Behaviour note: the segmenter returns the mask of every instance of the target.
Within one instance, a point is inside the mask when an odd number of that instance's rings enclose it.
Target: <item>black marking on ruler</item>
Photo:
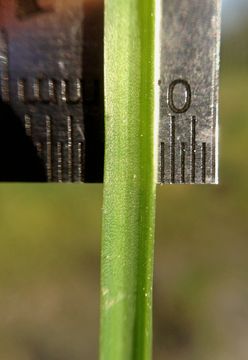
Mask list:
[[[61,88],[61,101],[62,101],[66,103],[67,101],[67,88],[68,84],[67,84],[66,80],[61,80],[61,84],[60,82]]]
[[[192,97],[191,93],[191,89],[190,85],[186,80],[182,79],[176,79],[170,84],[168,94],[168,104],[172,112],[173,111],[174,113],[181,114],[187,112],[190,107],[191,103],[191,97]],[[174,93],[175,87],[179,84],[183,85],[183,86],[185,90],[185,94],[186,100],[184,106],[181,108],[179,108],[175,105],[174,100]]]
[[[32,129],[31,116],[29,114],[25,114],[24,119],[25,117],[25,128],[27,136],[32,137]]]
[[[48,103],[55,103],[55,105],[58,101],[58,93],[56,84],[56,80],[54,79],[48,79],[48,100],[45,101]]]
[[[207,156],[206,151],[206,143],[202,143],[202,182],[205,183],[206,183],[206,154]]]
[[[196,117],[194,116],[192,116],[192,125],[191,123],[192,129],[191,127],[192,144],[191,142],[192,149],[191,158],[192,156],[191,163],[191,182],[194,183],[195,183],[196,169],[195,167],[196,163]]]
[[[58,103],[57,92],[58,94],[57,87],[57,82],[55,79],[51,79],[44,78],[40,79],[39,80],[39,88],[40,98],[40,102],[44,104],[56,104]]]
[[[187,143],[183,142],[181,144],[181,183],[185,183],[185,158],[186,148],[186,144]]]
[[[40,79],[36,78],[33,81],[32,85],[34,97],[34,102],[41,102],[40,84]]]
[[[69,79],[71,80],[64,79],[60,80],[45,78],[34,78],[30,79],[24,78],[17,80],[17,88],[18,100],[26,104],[57,104],[57,105],[61,102],[70,105],[74,105],[79,104],[82,100],[82,79]]]
[[[220,23],[220,10],[221,0],[207,0],[203,1],[195,0],[186,1],[178,0],[161,0],[160,50],[159,57],[160,71],[158,75],[160,79],[158,91],[160,97],[159,106],[159,145],[164,142],[167,157],[167,148],[170,147],[170,162],[167,166],[167,160],[165,156],[165,174],[164,183],[182,182],[180,174],[182,159],[185,163],[185,183],[213,183],[217,181],[218,158],[217,160],[218,146],[217,141],[218,131],[218,98],[217,94],[218,90]],[[170,133],[168,133],[171,115],[175,116],[175,137],[173,133],[173,120]],[[186,145],[185,160],[182,158],[181,149],[184,140]],[[194,46],[189,50],[189,41],[194,37]],[[158,168],[158,181],[162,180],[161,175],[161,169]],[[168,180],[167,173],[171,173]],[[200,71],[194,71],[197,67]]]
[[[176,137],[175,120],[175,116],[171,116],[171,123],[170,127],[171,135],[170,133],[171,142],[170,147],[171,167],[171,183],[175,183],[175,145]]]
[[[72,125],[73,120],[72,116],[68,116],[67,119],[67,125],[68,143],[68,155],[67,153],[68,159],[68,180],[69,182],[73,181],[73,176],[72,172],[73,166],[73,141],[72,143],[73,135],[73,123]]]
[[[0,31],[0,49],[1,53],[0,62],[0,71],[1,91],[1,100],[8,103],[10,100],[9,76],[9,53],[8,36],[6,31],[2,29]]]
[[[163,142],[161,142],[161,183],[164,183],[165,179],[165,143]]]
[[[57,154],[56,153],[57,161],[57,179],[59,183],[63,182],[63,155],[62,144],[61,142],[57,142],[56,146],[56,150]]]
[[[51,117],[47,115],[46,118],[46,158],[47,173],[48,181],[52,181],[52,121]]]
[[[78,145],[77,153],[78,159],[78,178],[80,182],[83,182],[84,180],[83,169],[84,171],[84,160],[83,156],[84,152],[84,144],[83,142],[79,142]]]
[[[72,81],[66,80],[68,79],[63,79],[61,82],[61,100],[66,103],[69,104],[76,104],[80,103],[81,100],[82,102],[82,80],[80,79],[76,79]],[[73,93],[74,91],[74,95]]]
[[[75,181],[84,182],[84,162],[85,142],[83,141],[77,143],[77,154],[74,153],[74,142],[73,144],[74,133],[73,116],[67,116],[67,129],[66,134],[67,138],[66,140],[58,141],[57,140],[53,146],[53,139],[56,134],[53,134],[53,118],[49,115],[45,115],[46,141],[45,143],[33,140],[38,154],[40,158],[45,159],[47,175],[48,181],[56,181],[61,182],[66,180],[70,182]],[[32,129],[32,116],[28,114],[25,114],[24,119],[26,133],[29,137],[33,138]],[[79,134],[84,137],[83,133],[79,130]],[[74,165],[78,171],[74,173]],[[68,170],[66,174],[64,173],[65,169]]]
[[[23,79],[18,79],[17,82],[17,96],[19,101],[25,103],[26,101],[25,94],[26,96],[25,91],[25,80]]]
[[[218,150],[218,145],[219,147],[218,141],[216,141],[216,139],[218,132],[217,133],[218,125],[218,120],[215,115],[212,128],[211,145],[211,155],[212,153],[211,160],[211,174],[213,182],[214,183],[218,182],[218,174],[216,171],[216,166],[218,170],[218,162],[220,160],[216,158],[216,154]],[[213,109],[213,112],[216,113],[216,109]]]

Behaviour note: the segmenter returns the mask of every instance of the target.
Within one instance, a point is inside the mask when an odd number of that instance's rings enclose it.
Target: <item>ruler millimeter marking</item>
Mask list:
[[[160,92],[159,154],[158,183],[181,183],[214,184],[218,182],[218,85],[220,30],[220,0],[162,0],[162,11],[160,40],[161,44],[160,63],[160,78],[159,82]]]
[[[8,158],[11,151],[12,166],[1,167],[0,181],[20,181],[19,172],[21,168],[30,168],[30,173],[21,177],[22,181],[55,182],[100,182],[103,177],[104,124],[103,115],[103,0],[95,1],[93,7],[83,0],[46,0],[45,2],[36,0],[0,0],[0,108],[1,124],[8,124],[4,134],[7,145],[1,153],[0,162],[10,163]],[[24,153],[22,147],[23,142],[30,149]],[[20,154],[18,164],[14,161],[18,152]],[[16,136],[19,140],[20,147],[13,140]],[[38,165],[39,171],[29,176]]]
[[[0,0],[0,102],[8,116],[1,112],[2,124],[9,122],[6,128],[6,142],[10,149],[4,153],[20,153],[19,159],[24,161],[23,165],[12,156],[11,180],[18,181],[19,175],[12,172],[16,165],[31,170],[36,167],[38,176],[21,176],[22,181],[39,181],[72,182],[76,181],[101,182],[103,175],[103,146],[104,142],[103,83],[103,1],[99,0],[99,5],[95,8],[84,6],[85,0],[48,0],[44,3],[36,0]],[[159,78],[160,105],[159,140],[158,183],[167,184],[182,183],[205,184],[218,182],[218,84],[220,29],[220,0],[156,0],[161,2],[161,23],[159,55],[160,71]],[[17,117],[26,131],[26,155],[21,156],[22,139],[18,144],[14,139],[12,122],[10,125],[10,112],[17,123]],[[0,180],[8,180],[2,166],[0,174]],[[23,159],[32,150],[31,159]]]

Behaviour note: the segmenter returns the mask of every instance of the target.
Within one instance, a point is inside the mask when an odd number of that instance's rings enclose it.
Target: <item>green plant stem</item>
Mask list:
[[[101,335],[100,360],[150,360],[152,351],[152,295],[156,182],[156,165],[155,79],[155,0],[106,0],[105,19],[105,129],[106,135],[103,224],[101,284]]]

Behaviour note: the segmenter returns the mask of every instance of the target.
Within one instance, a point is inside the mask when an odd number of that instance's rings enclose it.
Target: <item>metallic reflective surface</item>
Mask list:
[[[44,164],[44,176],[37,176],[36,181],[77,182],[102,182],[103,164],[103,14],[103,4],[102,0],[90,2],[81,0],[58,0],[54,1],[20,0],[2,1],[0,3],[0,80],[1,102],[11,110],[19,120],[26,132],[26,136],[33,145],[33,160],[29,167],[33,167],[35,157]],[[13,125],[10,132],[4,134],[11,146],[5,149],[5,155],[1,154],[7,158],[10,153],[22,151],[12,140],[14,129]],[[0,172],[0,180],[20,180],[18,174],[10,178],[3,168]],[[10,117],[6,118],[6,111],[1,108],[0,113],[3,122],[11,122]],[[34,177],[25,176],[21,179],[24,181],[34,181]],[[12,155],[12,168],[18,167]],[[27,163],[27,158],[23,156],[23,162]]]
[[[220,0],[162,0],[161,39],[160,100],[159,149],[159,160],[158,183],[218,183],[218,86],[219,64],[220,22]]]
[[[0,108],[2,141],[0,141],[0,181],[98,182],[102,182],[103,176],[104,122],[103,91],[103,0],[0,0]],[[161,0],[161,13],[160,95],[159,151],[158,183],[218,183],[218,89],[220,22],[220,0]]]

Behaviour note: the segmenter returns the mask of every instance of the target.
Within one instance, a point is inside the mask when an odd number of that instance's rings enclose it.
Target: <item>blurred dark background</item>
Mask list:
[[[154,360],[248,360],[248,329],[248,179],[247,153],[248,123],[248,0],[224,0],[221,78],[221,186],[166,186],[158,188],[157,232],[156,241],[154,305]],[[99,285],[99,274],[102,192],[102,185],[25,185],[1,184],[0,190],[0,360],[96,360],[98,351]]]

